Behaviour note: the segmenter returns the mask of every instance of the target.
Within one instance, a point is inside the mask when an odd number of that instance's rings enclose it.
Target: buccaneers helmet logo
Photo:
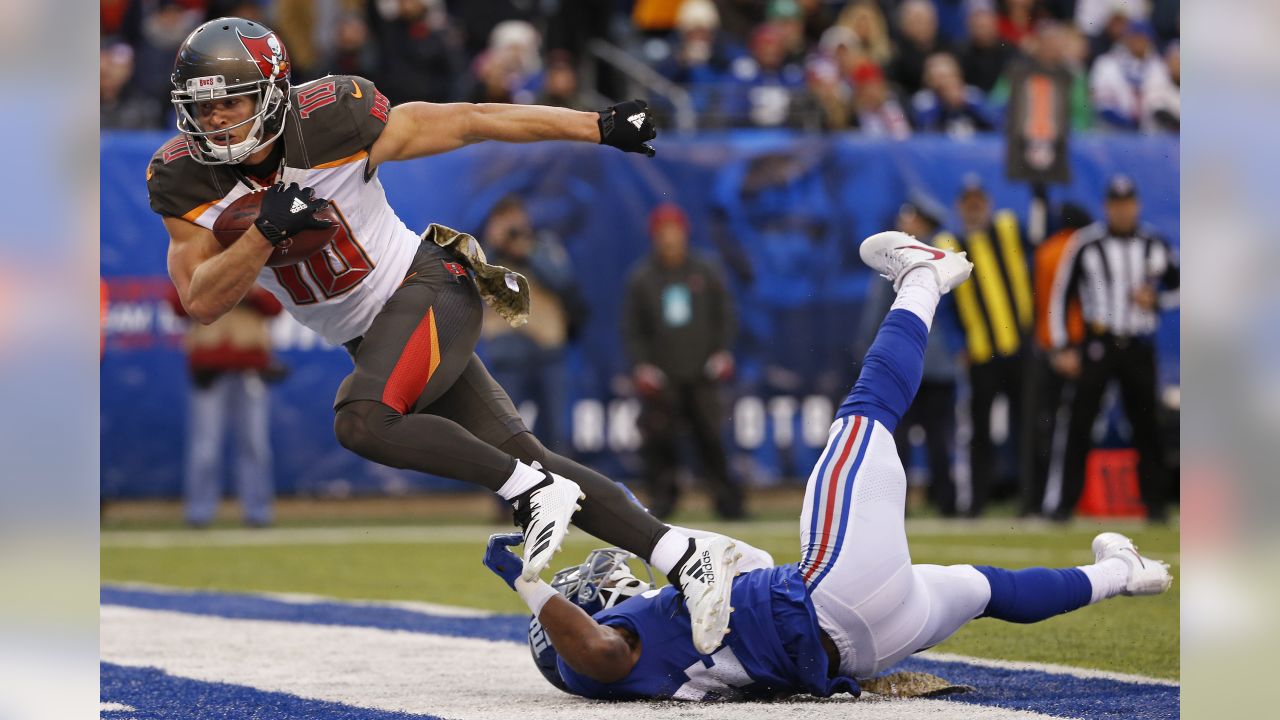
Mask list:
[[[281,78],[289,72],[289,62],[282,45],[274,33],[269,33],[259,37],[246,37],[237,30],[237,34],[241,42],[257,65],[264,79]]]

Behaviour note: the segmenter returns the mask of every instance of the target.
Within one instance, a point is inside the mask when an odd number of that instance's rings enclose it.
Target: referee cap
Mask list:
[[[1106,196],[1106,200],[1120,200],[1129,199],[1137,197],[1137,189],[1133,180],[1128,175],[1118,174],[1111,177],[1107,185]]]
[[[986,195],[986,190],[985,185],[981,176],[974,172],[968,172],[962,177],[960,194],[961,198],[972,193],[978,193]]]

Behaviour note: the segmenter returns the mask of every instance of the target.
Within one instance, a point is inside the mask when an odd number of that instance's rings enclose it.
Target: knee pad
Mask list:
[[[363,436],[365,432],[363,418],[347,406],[335,413],[334,427],[335,435],[339,443],[345,448],[359,454],[357,447],[362,445]]]

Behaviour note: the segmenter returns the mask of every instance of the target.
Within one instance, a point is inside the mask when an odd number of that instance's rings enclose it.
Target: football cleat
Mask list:
[[[582,507],[577,502],[586,498],[578,484],[568,479],[545,470],[535,462],[532,466],[542,471],[545,476],[544,480],[516,498],[513,503],[515,522],[524,532],[523,576],[526,581],[534,581],[548,565],[554,553],[558,551],[568,531],[572,516]]]
[[[973,264],[968,261],[964,252],[957,253],[929,246],[909,234],[897,231],[886,231],[868,237],[860,244],[860,256],[864,263],[892,282],[895,292],[900,288],[901,279],[911,270],[918,267],[929,267],[937,277],[941,293],[945,294],[962,283],[969,277]]]
[[[733,540],[722,535],[690,540],[688,551],[668,577],[669,581],[678,588],[684,596],[690,614],[693,645],[700,653],[710,655],[719,647],[728,631],[731,611],[730,602],[735,566],[741,556]]]
[[[1097,562],[1116,557],[1124,561],[1129,567],[1129,576],[1122,594],[1132,596],[1161,594],[1170,588],[1172,579],[1167,563],[1140,556],[1132,541],[1121,533],[1105,532],[1096,536],[1092,543],[1092,548]]]

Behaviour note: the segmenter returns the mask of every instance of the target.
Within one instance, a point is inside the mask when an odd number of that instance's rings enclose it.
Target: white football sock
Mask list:
[[[510,477],[506,481],[502,487],[497,490],[497,494],[506,500],[511,501],[544,480],[545,476],[539,463],[536,462],[530,465],[517,460],[516,466]]]
[[[735,572],[748,572],[756,569],[771,568],[775,566],[773,557],[767,552],[751,545],[737,538],[733,538],[740,557],[735,566]],[[679,526],[671,525],[672,530],[679,531],[696,540],[720,536],[720,533]]]
[[[1090,605],[1120,594],[1124,589],[1129,579],[1129,566],[1125,561],[1119,558],[1113,557],[1098,563],[1078,567],[1089,578],[1091,585],[1091,594]]]
[[[656,544],[649,560],[650,564],[664,576],[670,573],[677,565],[688,550],[690,537],[684,533],[673,528],[667,531]]]
[[[941,296],[937,276],[930,267],[917,267],[907,272],[901,280],[896,298],[890,309],[904,309],[916,315],[930,328]]]

